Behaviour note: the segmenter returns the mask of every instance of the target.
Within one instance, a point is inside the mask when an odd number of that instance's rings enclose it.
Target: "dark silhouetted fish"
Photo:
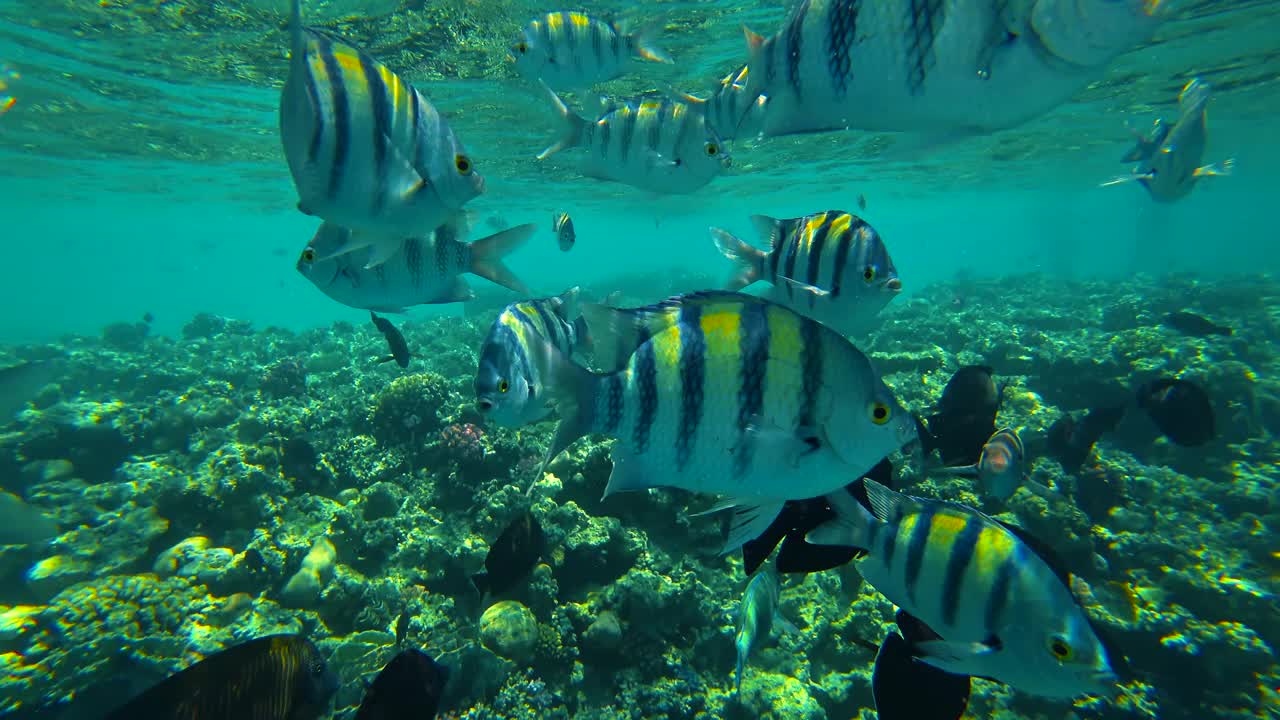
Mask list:
[[[935,633],[917,619],[899,609],[896,619],[900,631],[888,633],[876,656],[872,678],[874,700],[879,720],[958,720],[965,712],[970,695],[971,681],[968,676],[949,673],[918,660],[911,649],[916,643],[940,640]]]
[[[61,363],[55,360],[36,360],[0,369],[0,425],[5,424],[26,407],[28,401],[32,399],[41,388],[54,380],[61,371]]]
[[[1059,462],[1067,472],[1075,472],[1088,458],[1095,444],[1103,434],[1114,431],[1126,412],[1124,405],[1091,409],[1078,422],[1069,413],[1060,418],[1049,428],[1046,440],[1049,455]]]
[[[375,312],[370,310],[371,319],[376,327],[385,337],[392,355],[379,360],[379,362],[385,362],[393,360],[402,368],[406,368],[410,365],[411,354],[406,341],[401,332],[387,319],[377,316]]]
[[[530,511],[525,511],[511,522],[492,545],[484,563],[485,571],[472,576],[473,582],[482,595],[504,592],[526,577],[542,556],[545,549],[545,537],[541,527]]]
[[[366,691],[355,716],[355,720],[430,720],[435,717],[449,676],[449,669],[418,649],[406,649],[397,654],[380,672]]]
[[[399,616],[395,628],[395,643],[397,647],[402,646],[407,638],[410,627],[411,614],[405,609]]]
[[[1219,325],[1201,315],[1185,311],[1166,314],[1163,321],[1164,324],[1186,335],[1198,337],[1205,337],[1214,335],[1231,336],[1234,332],[1232,328]]]
[[[967,465],[976,463],[986,442],[996,431],[995,420],[1002,401],[1003,387],[995,384],[992,367],[972,365],[962,367],[948,380],[937,405],[937,411],[922,421],[916,420],[925,456],[937,449],[944,465]]]
[[[316,720],[326,711],[339,682],[315,646],[303,636],[287,634],[261,637],[220,651],[164,680],[106,716],[107,720]]]
[[[1187,380],[1165,378],[1143,384],[1137,391],[1137,403],[1171,442],[1184,447],[1204,445],[1215,437],[1214,415],[1208,394],[1199,386]]]
[[[39,544],[49,541],[58,535],[57,523],[38,509],[26,503],[16,495],[0,490],[0,545],[16,545]]]

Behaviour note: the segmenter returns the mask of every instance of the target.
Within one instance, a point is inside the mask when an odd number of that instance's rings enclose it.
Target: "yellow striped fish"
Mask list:
[[[722,78],[720,85],[708,98],[699,98],[690,94],[676,93],[676,99],[700,109],[709,127],[725,142],[740,137],[747,137],[759,135],[763,126],[764,114],[767,104],[767,96],[761,95],[752,97],[747,94],[746,87],[748,75],[748,65],[743,65]]]
[[[950,673],[991,678],[1036,695],[1063,698],[1112,690],[1117,680],[1111,657],[1062,577],[1013,530],[974,509],[952,503],[905,496],[867,478],[865,483],[871,511],[841,492],[827,495],[838,518],[810,532],[806,539],[814,544],[849,545],[868,550],[857,566],[863,578],[890,601],[929,627],[941,639],[913,644],[913,653],[922,661]]]
[[[338,680],[314,645],[303,636],[284,634],[256,638],[213,654],[162,681],[107,715],[107,720],[315,720],[328,711],[331,699],[338,686]]]
[[[556,93],[543,85],[561,121],[562,127],[560,139],[537,156],[540,161],[563,149],[581,147],[587,150],[581,172],[589,177],[615,181],[653,192],[668,194],[688,193],[703,187],[731,165],[731,158],[718,136],[708,127],[701,111],[668,98],[631,100],[607,103],[602,114],[593,122],[589,122],[570,110]]]
[[[412,85],[359,49],[301,24],[301,0],[292,0],[292,59],[281,99],[280,126],[283,147],[300,198],[299,210],[352,230],[350,240],[337,255],[372,246],[366,267],[376,267],[397,252],[404,237],[422,237],[457,214],[464,204],[483,192],[485,182],[443,117]]]
[[[915,437],[914,424],[861,352],[840,335],[773,302],[740,293],[709,292],[678,296],[657,305],[626,310],[588,304],[582,308],[602,366],[609,367],[608,347],[621,345],[625,362],[617,372],[593,373],[553,353],[551,400],[561,419],[548,459],[588,432],[617,438],[612,450],[613,470],[605,494],[664,486],[733,497],[737,515],[726,553],[766,530],[788,499],[812,498],[837,490]]]
[[[751,218],[770,249],[763,252],[720,228],[711,228],[712,238],[719,250],[738,266],[726,288],[736,290],[760,280],[773,284],[771,298],[846,335],[862,334],[873,325],[875,316],[901,291],[902,284],[886,246],[878,232],[858,216],[840,210],[829,210],[797,218],[779,219],[757,214]]]
[[[529,22],[523,29],[520,36],[510,49],[510,54],[520,75],[530,80],[540,80],[558,91],[581,89],[619,77],[638,59],[652,62],[671,63],[662,51],[651,45],[644,31],[630,34],[612,23],[577,12],[551,12]]]

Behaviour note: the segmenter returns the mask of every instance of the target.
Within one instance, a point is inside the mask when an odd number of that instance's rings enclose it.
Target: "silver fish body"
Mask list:
[[[759,250],[723,230],[712,228],[712,238],[722,253],[738,266],[726,289],[736,290],[760,280],[771,284],[770,298],[845,335],[856,335],[873,327],[876,315],[901,292],[901,281],[883,240],[874,228],[857,216],[843,211],[829,210],[798,218],[778,219],[762,215],[751,216],[769,250]]]
[[[735,647],[737,652],[735,678],[735,694],[740,692],[743,673],[750,655],[772,631],[775,617],[778,611],[780,588],[776,574],[768,570],[763,570],[756,573],[749,582],[740,604],[738,629],[735,638]]]
[[[462,145],[441,114],[414,87],[366,53],[338,39],[301,26],[300,0],[293,0],[292,57],[280,104],[280,133],[302,211],[354,231],[341,253],[373,246],[369,262],[376,264],[395,252],[404,237],[422,236],[449,220],[469,201],[483,192],[484,182]]]
[[[329,297],[350,307],[386,312],[399,312],[412,305],[463,302],[472,298],[472,293],[460,274],[473,273],[523,294],[529,290],[502,262],[502,258],[526,242],[536,228],[531,224],[522,225],[469,243],[460,240],[460,224],[444,224],[425,236],[404,238],[395,254],[373,268],[366,267],[363,252],[332,255],[331,251],[347,242],[351,231],[332,223],[323,223],[300,256],[295,268]]]
[[[530,21],[522,30],[519,38],[509,50],[518,73],[529,80],[540,80],[557,91],[581,89],[619,77],[637,60],[664,63],[671,62],[662,51],[651,45],[643,32],[631,34],[610,22],[578,12],[552,12]]]
[[[611,103],[594,122],[588,122],[570,110],[556,94],[548,88],[547,93],[561,120],[562,128],[560,139],[537,156],[541,160],[565,148],[582,147],[586,156],[580,168],[585,176],[619,182],[656,193],[677,194],[692,192],[706,185],[731,165],[730,155],[719,138],[707,125],[701,112],[684,103],[665,98],[657,100],[637,100]]]
[[[851,128],[876,131],[906,131],[933,134],[984,132],[1015,126],[1054,108],[1097,79],[1111,60],[1150,37],[1159,21],[1154,15],[1160,0],[924,0],[804,0],[777,34],[767,39],[748,33],[750,64],[749,96],[767,95],[764,134],[775,135]]]

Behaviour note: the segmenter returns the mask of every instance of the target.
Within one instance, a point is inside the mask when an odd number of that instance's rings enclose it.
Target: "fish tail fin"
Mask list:
[[[548,157],[564,149],[574,147],[580,144],[583,132],[587,121],[571,110],[554,90],[541,80],[539,81],[552,104],[557,114],[561,124],[561,133],[556,142],[550,145],[537,155],[537,160],[544,160]]]
[[[736,265],[734,273],[726,285],[727,290],[738,290],[755,282],[762,278],[762,270],[767,253],[750,245],[723,229],[712,227],[710,230],[713,241],[719,251]]]
[[[470,251],[470,264],[467,271],[525,295],[530,293],[529,288],[504,264],[503,259],[529,239],[536,228],[535,224],[529,223],[502,231],[475,241],[469,245]]]
[[[595,400],[598,383],[605,375],[598,375],[576,363],[548,342],[542,344],[548,370],[549,403],[554,409],[559,418],[555,434],[534,480],[534,484],[542,478],[551,462],[564,450],[577,440],[592,431],[595,425]]]
[[[1208,102],[1210,93],[1211,87],[1197,77],[1186,83],[1179,95],[1179,105],[1181,113],[1184,116],[1202,111]]]
[[[737,642],[737,654],[735,674],[735,696],[740,694],[742,678],[746,662],[746,649],[740,638]]]
[[[1206,177],[1215,177],[1228,176],[1232,175],[1235,165],[1235,158],[1229,158],[1221,162],[1204,166],[1197,168],[1193,173],[1196,178]]]
[[[824,496],[837,517],[811,530],[805,537],[806,542],[817,545],[832,545],[869,548],[873,528],[881,522],[880,517],[887,517],[876,508],[885,506],[888,501],[884,500],[883,493],[896,498],[899,494],[872,480],[864,478],[862,482],[875,515],[843,489]]]
[[[661,23],[654,22],[640,27],[626,36],[627,41],[634,55],[646,61],[673,65],[673,61],[668,54],[653,43],[653,36],[662,29]]]

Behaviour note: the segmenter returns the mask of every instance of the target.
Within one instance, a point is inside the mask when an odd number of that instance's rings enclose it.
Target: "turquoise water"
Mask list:
[[[53,543],[0,547],[0,717],[96,717],[82,699],[101,709],[226,646],[272,632],[303,632],[342,678],[333,717],[352,717],[361,685],[393,655],[396,618],[411,611],[411,640],[474,682],[451,689],[443,711],[459,717],[871,717],[872,646],[892,627],[892,608],[848,566],[783,582],[783,610],[802,631],[777,637],[752,661],[741,699],[732,698],[733,627],[745,581],[738,556],[718,557],[719,522],[686,516],[711,505],[707,498],[665,491],[602,502],[609,444],[597,436],[550,468],[558,479],[527,499],[521,493],[553,432],[549,421],[518,430],[485,426],[483,461],[471,465],[446,435],[402,439],[377,425],[377,408],[413,402],[416,385],[394,383],[426,372],[441,430],[478,424],[471,385],[479,345],[498,308],[519,296],[472,276],[476,303],[416,307],[393,317],[417,355],[410,370],[372,363],[386,348],[364,311],[329,300],[293,267],[319,222],[301,213],[279,141],[277,106],[288,65],[287,2],[0,0],[0,62],[18,71],[0,125],[0,225],[9,269],[0,285],[0,367],[65,354],[72,368],[51,384],[18,388],[25,414],[0,419],[0,485],[59,524]],[[905,492],[971,504],[1031,530],[1081,564],[1098,600],[1087,607],[1118,632],[1137,674],[1117,700],[1046,701],[984,680],[975,685],[972,716],[1185,717],[1275,717],[1280,689],[1277,557],[1280,389],[1280,259],[1273,219],[1280,151],[1277,2],[1173,2],[1153,39],[1120,56],[1069,102],[1010,130],[937,140],[857,130],[736,141],[730,171],[689,196],[662,196],[580,175],[573,151],[536,161],[557,132],[547,101],[504,60],[507,47],[527,20],[555,8],[495,0],[423,2],[304,2],[306,20],[357,43],[410,80],[444,112],[486,180],[486,193],[467,205],[474,237],[526,222],[538,230],[507,262],[538,298],[581,284],[592,300],[619,289],[631,305],[720,285],[731,269],[707,235],[713,225],[758,243],[748,216],[798,217],[834,207],[870,221],[888,246],[904,287],[868,338],[855,338],[911,413],[926,413],[957,366],[987,362],[1012,387],[1000,421],[1042,438],[1057,416],[1093,406],[1092,381],[1126,386],[1160,373],[1203,382],[1213,398],[1219,437],[1203,449],[1179,448],[1140,427],[1101,441],[1089,473],[1126,486],[1121,512],[1055,509],[1021,494],[1007,505],[984,505],[967,481],[923,476]],[[657,25],[656,41],[676,62],[640,65],[597,90],[616,97],[672,87],[704,95],[745,58],[740,25],[771,35],[787,18],[789,2],[593,2],[575,9]],[[1196,75],[1212,85],[1205,164],[1235,157],[1232,177],[1203,179],[1186,199],[1158,205],[1137,185],[1097,187],[1128,168],[1129,130],[1175,114],[1177,90]],[[537,651],[508,658],[485,644],[478,626],[485,603],[465,582],[513,515],[528,508],[548,530],[549,549],[529,581],[506,596],[531,608],[542,632]],[[293,603],[281,591],[319,538],[337,545],[333,574],[317,599]],[[1190,310],[1235,328],[1233,338],[1194,338],[1160,328],[1161,315]],[[193,535],[239,560],[198,553],[183,571],[157,572],[156,557]],[[1078,506],[1094,491],[1043,453],[1029,459],[1035,479],[1071,490]],[[587,630],[606,612],[621,618],[624,653],[593,646]],[[305,369],[305,391],[270,392],[267,376],[289,362]],[[554,211],[572,213],[578,243],[563,254],[550,228]],[[251,324],[244,333],[190,330],[200,312]],[[150,318],[147,338],[113,342],[105,326]],[[120,621],[168,593],[176,599],[164,619]],[[297,440],[318,456],[303,473],[281,448]],[[237,592],[257,598],[250,613],[218,619]],[[268,559],[261,575],[240,573],[249,549]],[[366,509],[385,494],[401,507],[377,518]],[[593,567],[611,552],[624,566]]]

